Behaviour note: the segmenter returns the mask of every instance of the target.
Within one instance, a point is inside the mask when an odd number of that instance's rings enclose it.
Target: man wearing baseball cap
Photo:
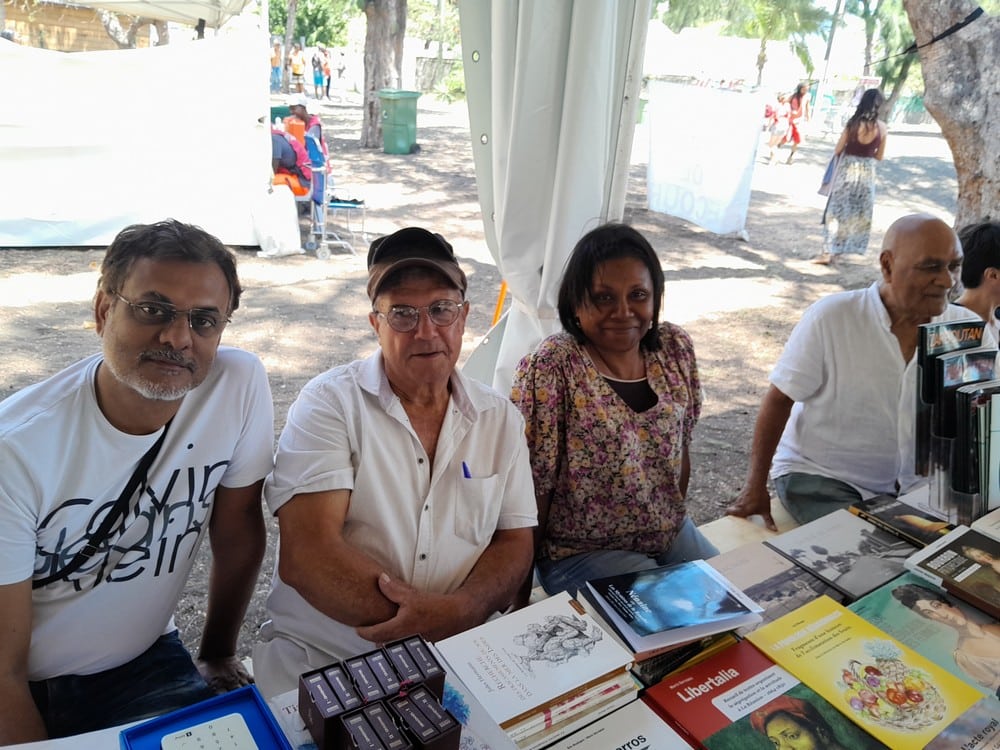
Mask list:
[[[374,645],[419,633],[432,642],[477,625],[508,607],[530,567],[536,512],[522,416],[508,399],[456,370],[469,306],[465,298],[468,280],[443,236],[411,226],[373,241],[368,256],[369,319],[380,346],[371,357],[326,371],[307,384],[291,408],[278,445],[275,470],[266,482],[265,499],[279,520],[280,544],[261,642],[254,650],[254,675],[266,697],[294,689],[299,674],[372,649]]]
[[[297,94],[289,96],[288,103],[290,118],[285,119],[287,129],[291,130],[288,125],[289,119],[294,118],[304,124],[304,136],[311,136],[316,139],[324,155],[324,161],[328,154],[328,148],[323,135],[321,119],[315,114],[316,103],[304,94]]]

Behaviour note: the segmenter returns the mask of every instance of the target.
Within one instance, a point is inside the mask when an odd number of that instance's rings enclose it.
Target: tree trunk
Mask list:
[[[762,79],[763,69],[767,61],[766,46],[768,41],[766,37],[761,37],[758,54],[756,59],[757,75],[756,86],[760,87],[762,83]]]
[[[888,121],[897,103],[907,79],[908,74],[915,57],[911,54],[903,57],[902,62],[895,77],[893,78],[892,89],[888,94],[885,89],[885,86],[888,81],[883,81],[882,87],[883,93],[887,97],[880,111],[881,118]]]
[[[364,7],[367,23],[364,57],[363,115],[360,145],[364,148],[378,148],[382,146],[382,117],[379,89],[394,87],[394,74],[401,65],[401,55],[397,56],[398,8],[402,8],[403,21],[401,27],[405,35],[405,0],[368,0]],[[395,84],[399,86],[399,78]]]
[[[157,32],[157,42],[156,46],[161,46],[169,44],[170,40],[169,33],[169,27],[167,22],[163,20],[155,20],[153,24]]]
[[[397,87],[402,88],[403,72],[402,72],[404,52],[404,45],[406,26],[407,0],[393,0],[393,17],[390,34],[395,58],[394,65]]]
[[[862,0],[862,18],[865,28],[865,39],[864,58],[863,75],[867,76],[871,76],[872,51],[873,43],[876,27],[876,14],[879,12],[877,7],[873,10],[871,6],[870,0]]]
[[[1000,19],[984,14],[970,24],[944,39],[919,50],[925,87],[924,104],[939,125],[952,153],[958,181],[958,195],[955,225],[960,228],[970,223],[1000,217],[1000,67],[996,64],[1000,51]],[[961,21],[976,8],[976,4],[967,0],[904,0],[904,4],[917,45],[924,44],[953,24]]]
[[[288,64],[288,57],[292,49],[295,30],[295,23],[298,0],[288,0],[287,9],[283,55],[282,64],[282,79],[281,90],[284,94],[288,94],[290,89],[290,67]]]

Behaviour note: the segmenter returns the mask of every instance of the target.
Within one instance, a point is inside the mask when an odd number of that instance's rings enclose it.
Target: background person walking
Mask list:
[[[845,253],[865,253],[869,242],[875,194],[875,162],[883,159],[887,137],[887,126],[877,118],[885,98],[878,89],[868,89],[862,96],[860,103],[845,127],[835,148],[835,154],[840,156],[823,221],[824,227],[824,252],[812,262],[824,265],[832,265],[837,257]]]

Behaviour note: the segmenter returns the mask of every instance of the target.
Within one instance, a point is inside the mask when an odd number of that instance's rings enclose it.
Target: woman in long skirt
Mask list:
[[[869,89],[864,93],[854,114],[847,123],[835,149],[835,154],[840,156],[824,218],[824,253],[812,261],[824,265],[832,265],[838,257],[846,253],[865,254],[868,245],[875,195],[875,162],[883,159],[887,137],[887,126],[877,118],[885,98],[878,89]]]

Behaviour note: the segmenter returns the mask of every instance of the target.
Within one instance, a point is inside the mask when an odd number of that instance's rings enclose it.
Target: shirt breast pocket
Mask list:
[[[488,544],[495,530],[501,507],[501,483],[499,474],[482,478],[461,478],[456,482],[454,507],[455,533],[458,537],[475,546],[483,548]]]

